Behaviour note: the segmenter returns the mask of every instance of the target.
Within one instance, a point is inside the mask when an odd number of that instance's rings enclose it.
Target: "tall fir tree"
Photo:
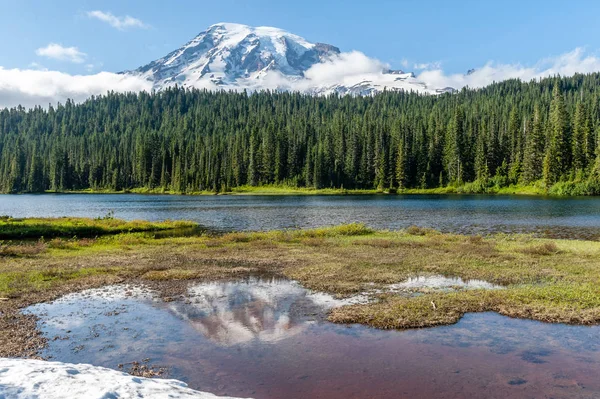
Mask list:
[[[395,173],[397,188],[402,189],[406,188],[407,184],[407,165],[408,167],[406,148],[404,135],[400,136],[397,151]]]
[[[582,171],[586,169],[588,160],[587,147],[588,134],[587,129],[587,114],[583,103],[579,102],[577,104],[573,122],[572,147],[572,166],[575,171]]]
[[[544,161],[543,176],[546,187],[550,187],[561,179],[569,169],[570,163],[570,151],[568,125],[568,120],[565,108],[563,96],[560,86],[560,82],[558,81],[554,84],[550,113],[550,121],[549,142]]]
[[[541,179],[543,174],[543,170],[545,146],[545,137],[543,129],[539,107],[536,105],[533,116],[532,127],[526,138],[522,178],[523,184],[530,184]]]

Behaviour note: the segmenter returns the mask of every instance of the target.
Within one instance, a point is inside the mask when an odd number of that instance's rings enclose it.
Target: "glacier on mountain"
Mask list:
[[[177,85],[183,87],[217,90],[249,90],[298,91],[316,95],[324,95],[333,93],[357,95],[373,95],[385,90],[392,91],[402,90],[434,94],[441,92],[418,80],[414,74],[391,70],[384,64],[357,51],[342,53],[336,46],[320,43],[312,43],[301,37],[278,28],[266,27],[251,27],[239,24],[221,23],[211,26],[180,48],[163,57],[133,71],[123,72],[128,75],[140,77],[150,82],[155,90]],[[450,87],[441,91],[452,91]]]

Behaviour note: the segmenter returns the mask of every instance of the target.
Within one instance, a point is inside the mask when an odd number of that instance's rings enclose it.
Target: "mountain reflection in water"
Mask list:
[[[244,281],[203,283],[189,287],[187,302],[170,302],[168,308],[179,317],[187,321],[198,331],[213,342],[227,346],[245,343],[254,340],[273,342],[295,335],[302,331],[327,309],[334,305],[345,303],[328,295],[312,293],[303,288],[297,282],[273,278],[268,280],[250,278]]]

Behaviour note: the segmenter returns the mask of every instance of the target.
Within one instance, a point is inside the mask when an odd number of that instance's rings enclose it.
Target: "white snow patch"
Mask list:
[[[480,289],[489,290],[494,290],[503,289],[503,286],[494,284],[483,280],[464,280],[458,277],[447,277],[440,275],[432,275],[430,276],[417,276],[411,277],[404,281],[397,283],[386,285],[380,288],[375,288],[375,283],[370,283],[374,288],[366,290],[360,294],[347,299],[353,303],[366,303],[375,300],[378,295],[385,294],[402,294],[412,296],[420,292],[427,291],[448,292],[462,290],[476,290]]]
[[[184,383],[176,380],[152,379],[132,376],[128,374],[105,368],[82,364],[72,364],[24,359],[10,359],[0,358],[0,398],[13,399],[58,399],[81,398],[91,399],[136,398],[171,399],[186,398],[207,399],[220,398],[212,394],[193,390]]]
[[[63,296],[52,302],[57,304],[64,303],[68,303],[86,298],[101,299],[105,301],[118,301],[126,299],[147,300],[157,300],[157,296],[155,292],[151,290],[147,287],[142,285],[118,284],[116,285],[110,285],[99,288],[88,289],[80,292],[72,293]]]
[[[438,290],[458,288],[467,289],[499,289],[503,287],[481,280],[464,280],[458,277],[447,277],[436,275],[434,276],[422,276],[412,277],[403,282],[389,285],[388,289],[393,292],[405,289],[415,289],[428,288]]]

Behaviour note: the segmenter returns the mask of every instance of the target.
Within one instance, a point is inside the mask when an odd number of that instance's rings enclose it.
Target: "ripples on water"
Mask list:
[[[600,235],[600,198],[556,198],[513,196],[455,195],[422,195],[400,196],[373,195],[351,196],[216,196],[72,194],[62,195],[0,195],[0,213],[16,217],[35,216],[71,216],[102,217],[112,210],[117,218],[153,220],[192,220],[214,230],[261,230],[295,228],[308,228],[354,222],[362,222],[377,229],[399,229],[414,225],[433,228],[444,231],[472,234],[524,232],[559,238],[573,238],[598,239]]]
[[[262,398],[359,398],[370,397],[445,398],[600,397],[600,328],[544,324],[532,321],[511,319],[491,313],[468,314],[456,325],[429,329],[402,331],[381,331],[357,325],[345,326],[328,323],[322,318],[329,307],[343,304],[327,295],[309,292],[296,283],[277,279],[264,280],[248,279],[243,281],[191,285],[185,300],[164,303],[146,289],[118,286],[69,295],[52,303],[32,306],[26,310],[40,316],[40,328],[50,340],[44,355],[60,361],[89,363],[115,368],[119,364],[150,358],[152,364],[170,367],[170,376],[187,382],[194,388],[221,394]]]

